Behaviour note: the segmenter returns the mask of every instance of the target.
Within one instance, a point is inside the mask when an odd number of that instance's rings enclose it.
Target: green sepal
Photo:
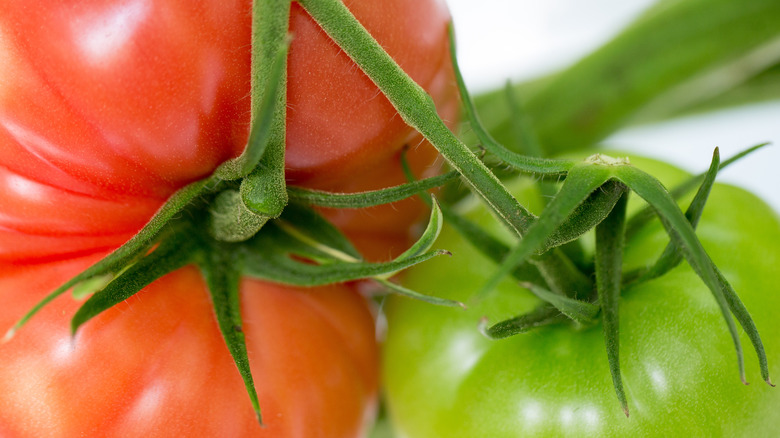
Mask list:
[[[479,326],[479,331],[486,337],[493,340],[502,339],[527,332],[535,328],[562,322],[568,319],[556,308],[548,304],[536,307],[533,311],[502,321],[489,326],[487,319],[481,319]]]
[[[628,221],[626,228],[626,236],[628,240],[645,225],[657,215],[651,206],[649,205],[634,214]],[[699,184],[700,185],[710,171],[708,171],[691,177],[682,183],[671,189],[670,193],[674,199],[679,199]],[[718,172],[723,169],[750,154],[770,144],[771,143],[762,143],[746,149],[721,162],[718,167]]]
[[[119,274],[108,273],[100,275],[96,275],[73,286],[71,293],[72,297],[77,300],[87,299],[91,295],[101,290]]]
[[[435,237],[430,234],[437,233],[441,226],[439,216],[434,211],[426,233],[410,248],[416,248],[409,254],[403,255],[390,262],[378,263],[368,263],[361,260],[312,238],[306,234],[309,230],[302,231],[297,227],[281,221],[275,221],[269,224],[264,232],[247,242],[248,257],[245,262],[247,274],[255,277],[287,284],[306,286],[314,286],[374,277],[383,277],[447,252],[443,251],[427,251]],[[312,261],[320,263],[314,265]]]
[[[165,239],[150,253],[141,258],[135,263],[124,269],[122,273],[114,278],[84,302],[71,319],[71,331],[74,335],[83,324],[104,311],[126,300],[157,279],[192,262],[198,250],[198,240],[193,233],[180,229],[173,233],[168,233]]]
[[[744,362],[741,344],[732,315],[732,311],[742,327],[754,341],[754,347],[762,364],[766,361],[760,339],[750,315],[745,311],[734,312],[744,307],[736,295],[727,300],[726,296],[728,288],[719,278],[713,263],[699,241],[692,227],[671,196],[656,179],[636,168],[627,165],[617,170],[616,176],[653,207],[656,211],[664,227],[691,267],[711,291],[724,317],[736,349],[740,378],[745,383]],[[762,366],[762,376],[768,381],[768,369]]]
[[[562,224],[557,227],[548,237],[544,244],[535,251],[538,253],[543,253],[551,249],[574,241],[592,229],[604,220],[627,189],[624,184],[617,181],[608,180],[591,193],[585,200],[572,211]]]
[[[418,240],[410,247],[398,256],[397,260],[418,256],[428,251],[432,248],[440,233],[444,224],[443,215],[439,203],[436,198],[432,195],[432,205],[428,222],[424,231]]]
[[[575,322],[582,325],[590,325],[594,323],[600,309],[597,305],[584,301],[567,297],[550,291],[547,289],[536,284],[528,282],[524,282],[519,284],[530,291],[540,299],[550,304],[563,314]]]
[[[335,193],[289,186],[287,190],[290,201],[298,204],[323,207],[359,209],[395,202],[415,195],[420,192],[438,187],[459,177],[458,172],[452,171],[444,174],[396,186],[378,190],[355,193]]]
[[[432,251],[419,256],[383,263],[354,262],[334,261],[330,263],[317,265],[295,258],[296,254],[289,252],[287,248],[275,245],[269,240],[256,242],[263,245],[262,249],[250,252],[251,256],[246,261],[246,274],[253,277],[285,284],[301,286],[317,286],[374,277],[382,277],[387,274],[391,274],[440,255],[447,254],[447,251]]]
[[[621,375],[619,359],[619,301],[621,290],[624,237],[628,193],[624,192],[619,201],[614,207],[610,213],[596,228],[596,251],[595,258],[597,294],[601,310],[605,344],[610,372],[617,397],[626,416],[630,415]]]
[[[467,308],[464,303],[457,301],[420,293],[386,279],[376,278],[375,281],[390,291],[390,292],[429,304],[446,307],[459,307],[463,309]]]
[[[443,250],[430,250],[442,227],[442,214],[435,202],[424,234],[408,249],[393,261],[381,263],[370,263],[361,261],[359,257],[352,254],[355,249],[350,246],[345,248],[347,252],[326,245],[323,239],[316,239],[310,233],[317,232],[304,224],[313,222],[318,223],[317,227],[322,227],[332,235],[329,240],[339,245],[349,242],[340,232],[314,212],[302,206],[293,207],[293,216],[298,220],[294,223],[278,220],[270,223],[263,232],[248,242],[247,248],[251,252],[246,261],[246,274],[259,278],[283,283],[304,286],[314,286],[361,279],[373,279],[392,291],[433,304],[449,306],[464,306],[459,302],[420,294],[389,282],[387,278],[402,270],[448,252]]]
[[[124,244],[85,270],[75,276],[46,296],[31,309],[12,327],[5,334],[3,340],[5,342],[11,339],[17,331],[46,305],[70,289],[80,284],[96,277],[114,276],[147,252],[159,238],[163,230],[171,220],[195,199],[210,189],[214,182],[208,178],[190,184],[177,191],[155,214],[141,230]]]
[[[258,421],[262,425],[262,417],[258,397],[250,367],[242,321],[240,297],[240,280],[242,273],[243,252],[228,244],[214,244],[204,255],[198,264],[207,285],[212,301],[218,325],[228,349],[243,380]]]
[[[591,193],[606,182],[611,176],[611,166],[580,164],[571,169],[559,192],[529,229],[518,245],[510,251],[497,270],[491,277],[481,291],[479,296],[484,296],[496,286],[500,280],[520,264],[539,252],[557,229],[561,226],[576,208],[586,200]]]
[[[274,221],[274,225],[283,227],[287,234],[293,234],[301,252],[310,251],[305,256],[319,260],[323,257],[322,261],[328,260],[335,257],[350,260],[358,260],[362,258],[359,252],[340,230],[310,207],[291,203],[285,210],[279,220]]]
[[[348,240],[340,231],[314,211],[306,207],[293,204],[279,221],[275,221],[274,225],[283,229],[284,233],[273,236],[277,243],[287,235],[287,241],[284,246],[301,256],[325,263],[332,261],[359,262],[361,257]],[[428,222],[424,231],[417,241],[409,248],[395,259],[400,260],[420,255],[430,250],[438,237],[443,225],[443,215],[438,203],[434,198]]]
[[[536,266],[548,286],[548,289],[560,295],[578,299],[589,299],[593,292],[593,282],[591,277],[579,270],[572,260],[567,257],[563,252],[561,248],[554,248],[541,255],[534,256],[528,259],[530,263]]]
[[[771,381],[769,373],[767,356],[757,328],[744,304],[739,298],[736,292],[719,269],[712,262],[712,268],[715,272],[724,294],[727,302],[732,313],[741,324],[757,354],[762,379],[772,387],[776,386]],[[743,376],[743,383],[747,383]]]
[[[713,153],[711,165],[709,169],[706,173],[701,185],[698,190],[685,213],[686,218],[694,229],[696,229],[711,189],[713,187],[718,170],[719,164],[719,152],[717,147]],[[643,282],[663,275],[675,267],[681,262],[683,258],[682,254],[676,246],[674,241],[670,241],[654,265],[641,275],[637,282]]]

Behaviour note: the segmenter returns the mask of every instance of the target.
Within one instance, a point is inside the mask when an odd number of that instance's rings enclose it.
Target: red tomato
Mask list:
[[[219,164],[243,151],[249,128],[250,1],[116,0],[0,2],[0,303],[0,327],[9,327],[43,296],[134,234],[176,189],[210,174]],[[189,436],[194,431],[203,436],[343,437],[361,435],[376,406],[377,360],[372,317],[361,297],[347,285],[302,290],[245,279],[242,285],[242,311],[251,366],[267,428],[259,428],[240,377],[219,332],[203,281],[192,267],[166,275],[130,299],[87,323],[73,342],[67,326],[79,303],[64,295],[42,310],[10,343],[0,345],[0,436]],[[400,149],[408,143],[412,148],[409,160],[419,177],[437,171],[435,154],[400,118],[379,91],[321,31],[297,4],[292,4],[291,31],[295,35],[289,57],[287,167],[289,183],[328,190],[359,191],[401,183]],[[447,10],[438,0],[394,0],[348,3],[355,14],[416,81],[431,92],[445,117],[454,119],[456,101],[446,39]],[[417,200],[364,212],[326,212],[365,249],[378,254],[386,239],[405,235],[422,210]],[[384,217],[387,211],[399,212],[394,221]],[[372,226],[363,218],[378,216]]]
[[[80,304],[68,295],[60,297],[29,322],[11,341],[0,346],[0,437],[163,437],[188,436],[221,437],[346,437],[363,435],[374,411],[377,389],[377,354],[372,316],[360,295],[346,285],[301,290],[247,279],[242,282],[242,310],[249,357],[266,427],[259,427],[241,379],[220,334],[202,278],[194,268],[186,268],[163,277],[121,305],[111,309],[84,326],[74,340],[70,338],[68,320]],[[49,291],[94,261],[95,256],[52,263],[0,268],[0,327],[8,327]]]
[[[28,260],[57,259],[114,247],[136,232],[175,190],[212,172],[223,161],[240,153],[246,143],[249,116],[250,0],[192,2],[181,0],[44,1],[0,2],[0,236],[0,260]],[[374,174],[395,161],[384,181],[398,183],[404,181],[397,164],[400,147],[420,141],[371,82],[296,3],[292,4],[291,31],[295,36],[289,53],[287,169],[290,184],[333,190],[364,190],[375,187]],[[446,25],[451,17],[440,0],[347,1],[356,16],[409,74],[434,96],[445,118],[455,119],[456,99],[448,53]],[[411,202],[394,207],[412,212],[400,216],[417,218],[421,205]],[[406,233],[410,219],[392,221],[396,235]],[[384,229],[389,223],[381,222],[374,230]]]

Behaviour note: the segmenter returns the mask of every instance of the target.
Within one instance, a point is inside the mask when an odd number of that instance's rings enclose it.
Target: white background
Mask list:
[[[570,64],[608,40],[653,2],[649,0],[448,0],[455,24],[459,60],[463,74],[472,92],[503,86],[507,79],[518,81],[549,73]],[[726,158],[752,145],[767,141],[774,143],[719,173],[719,180],[742,186],[758,194],[780,211],[780,104],[776,101],[675,120],[655,125],[632,128],[619,132],[604,142],[612,146],[667,160],[691,171],[698,172],[706,170],[714,146],[720,147],[721,157]]]

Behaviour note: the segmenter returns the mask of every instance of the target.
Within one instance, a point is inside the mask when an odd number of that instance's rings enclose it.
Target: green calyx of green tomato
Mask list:
[[[519,138],[523,140],[527,155],[513,152],[497,142],[482,125],[456,62],[455,72],[468,118],[474,134],[485,150],[516,171],[532,174],[542,179],[548,178],[564,179],[564,183],[537,219],[522,209],[523,227],[518,227],[505,217],[495,203],[488,202],[501,219],[521,236],[520,243],[511,249],[501,248],[495,243],[486,246],[487,235],[460,219],[450,221],[481,249],[494,249],[492,256],[501,265],[475,298],[483,299],[502,278],[510,274],[524,282],[528,289],[550,305],[533,312],[503,321],[488,328],[486,320],[481,322],[482,333],[491,338],[501,338],[524,332],[533,327],[558,321],[561,314],[579,324],[593,323],[600,312],[603,325],[608,359],[616,394],[627,417],[628,406],[620,374],[618,339],[618,298],[624,282],[622,270],[622,253],[626,230],[626,203],[630,190],[643,198],[658,216],[671,239],[669,246],[653,267],[642,273],[627,273],[626,278],[632,281],[644,281],[664,274],[685,258],[712,293],[726,322],[737,352],[740,377],[745,382],[742,348],[732,314],[748,335],[758,356],[762,377],[770,385],[766,355],[755,325],[742,302],[704,250],[694,231],[719,167],[719,152],[715,150],[711,166],[687,212],[683,215],[672,197],[658,180],[630,165],[629,160],[597,154],[589,157],[582,162],[541,158],[536,133],[530,128],[510,89],[508,96]],[[596,233],[595,269],[596,287],[584,291],[581,283],[561,280],[561,275],[551,275],[550,266],[560,266],[568,257],[556,249],[594,228]],[[534,282],[534,275],[526,276],[530,270],[528,264],[534,265],[544,284]],[[451,34],[452,55],[455,59],[454,40]],[[759,144],[744,154],[764,146]],[[542,186],[551,195],[549,187]]]
[[[734,290],[703,249],[694,232],[721,163],[716,148],[709,170],[703,175],[701,184],[685,214],[678,208],[671,194],[653,177],[630,165],[628,159],[594,155],[579,163],[572,162],[568,171],[561,175],[558,171],[547,173],[541,166],[533,173],[564,178],[562,186],[517,245],[488,255],[501,264],[476,297],[484,300],[503,277],[510,274],[546,304],[533,312],[508,319],[490,326],[483,319],[479,328],[488,338],[499,339],[525,332],[534,327],[561,321],[562,315],[580,326],[602,321],[608,359],[615,389],[624,412],[628,415],[628,405],[620,375],[619,350],[618,297],[626,285],[647,281],[665,274],[685,259],[709,289],[718,304],[726,322],[737,352],[740,377],[745,382],[742,349],[734,318],[748,335],[758,356],[762,377],[770,385],[766,355],[758,332],[749,314]],[[535,279],[528,275],[525,265],[551,250],[572,241],[595,227],[595,263],[593,267],[596,283],[592,293],[557,288],[547,278]],[[631,191],[643,198],[660,219],[671,241],[653,266],[640,271],[622,272],[622,254],[626,231],[626,201]],[[474,235],[473,230],[460,225],[464,220],[450,221],[481,249],[492,247],[483,243],[484,235]],[[630,221],[633,230],[648,217],[641,212]],[[759,145],[744,152],[740,157],[763,146]]]

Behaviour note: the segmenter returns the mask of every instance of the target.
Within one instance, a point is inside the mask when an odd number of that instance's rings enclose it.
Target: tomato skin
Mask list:
[[[685,262],[666,275],[623,292],[620,304],[620,357],[630,416],[626,419],[615,396],[608,368],[601,325],[579,330],[563,325],[551,326],[499,341],[490,341],[478,334],[477,325],[482,315],[494,322],[531,310],[539,301],[507,279],[491,297],[463,312],[434,307],[394,297],[387,306],[389,333],[385,344],[383,369],[390,412],[398,432],[406,437],[642,436],[776,436],[780,391],[761,382],[755,355],[746,336],[742,336],[749,387],[740,383],[733,345],[715,300]],[[780,223],[777,214],[754,196],[734,187],[715,185],[697,232],[709,254],[734,286],[756,322],[769,358],[770,376],[780,376],[780,328],[775,319],[780,298],[775,286],[780,258]],[[437,260],[408,271],[405,286],[465,301],[482,286],[495,266],[473,249],[451,229],[445,228],[437,245],[453,252],[451,260]],[[627,243],[625,266],[629,268],[651,264],[669,241],[659,224],[654,221]],[[672,185],[681,179],[681,172],[633,158],[633,162]],[[471,209],[470,215],[494,230],[499,226],[484,212]],[[537,195],[526,184],[520,188],[522,201]]]
[[[260,399],[265,428],[258,425],[243,383],[223,341],[202,278],[194,268],[185,268],[162,278],[133,297],[90,322],[71,340],[68,321],[80,303],[66,294],[49,305],[9,342],[0,345],[0,435],[4,437],[136,436],[153,437],[190,436],[196,430],[199,436],[338,437],[362,436],[376,406],[378,357],[372,316],[363,298],[347,285],[302,290],[244,278],[242,285],[242,309],[250,363]],[[0,327],[9,327],[47,292],[94,261],[94,256],[53,263],[3,269],[0,273]]]
[[[180,0],[87,1],[56,2],[4,2],[0,7],[0,201],[0,240],[16,240],[14,232],[30,236],[23,247],[0,243],[0,260],[12,261],[60,258],[116,247],[138,231],[173,192],[188,183],[209,175],[219,164],[243,151],[249,130],[251,0],[192,2]],[[412,128],[406,125],[369,79],[334,45],[297,3],[293,3],[290,22],[293,39],[289,52],[286,172],[291,185],[338,191],[358,191],[376,188],[374,173],[383,172],[384,185],[405,182],[397,159],[404,144],[415,147],[422,141]],[[411,76],[431,93],[445,118],[455,122],[457,99],[447,45],[448,10],[440,0],[396,0],[346,3]],[[390,224],[396,235],[404,235],[425,209],[418,201],[387,207],[382,215],[400,210],[403,214],[394,222],[377,224],[371,231],[385,231]],[[429,168],[436,158],[423,152],[428,161],[417,168]]]
[[[78,193],[97,195],[109,191],[163,198],[182,185],[206,175],[227,158],[237,155],[244,147],[248,122],[246,95],[249,90],[249,51],[245,46],[250,37],[249,1],[239,0],[194,6],[189,2],[178,1],[150,2],[136,0],[129,2],[64,2],[41,4],[18,2],[5,4],[1,13],[4,45],[9,63],[3,69],[2,119],[5,165],[47,184]],[[47,32],[30,32],[43,27]]]
[[[85,2],[5,2],[0,8],[0,48],[3,57],[0,72],[0,165],[3,197],[0,227],[3,238],[15,232],[31,236],[22,250],[5,244],[0,259],[11,260],[45,258],[55,254],[71,255],[120,245],[140,228],[172,192],[187,183],[210,173],[218,164],[242,151],[248,120],[242,99],[248,92],[248,82],[235,79],[248,75],[248,53],[234,50],[223,53],[225,47],[238,47],[249,38],[249,22],[235,12],[246,10],[245,1],[226,2],[222,13],[207,5],[194,9],[189,2]],[[237,29],[232,34],[218,31],[225,28]],[[90,248],[88,240],[103,237]],[[211,100],[203,94],[206,89],[212,89]],[[64,241],[50,244],[55,237],[64,237]],[[222,74],[234,79],[216,81]]]

